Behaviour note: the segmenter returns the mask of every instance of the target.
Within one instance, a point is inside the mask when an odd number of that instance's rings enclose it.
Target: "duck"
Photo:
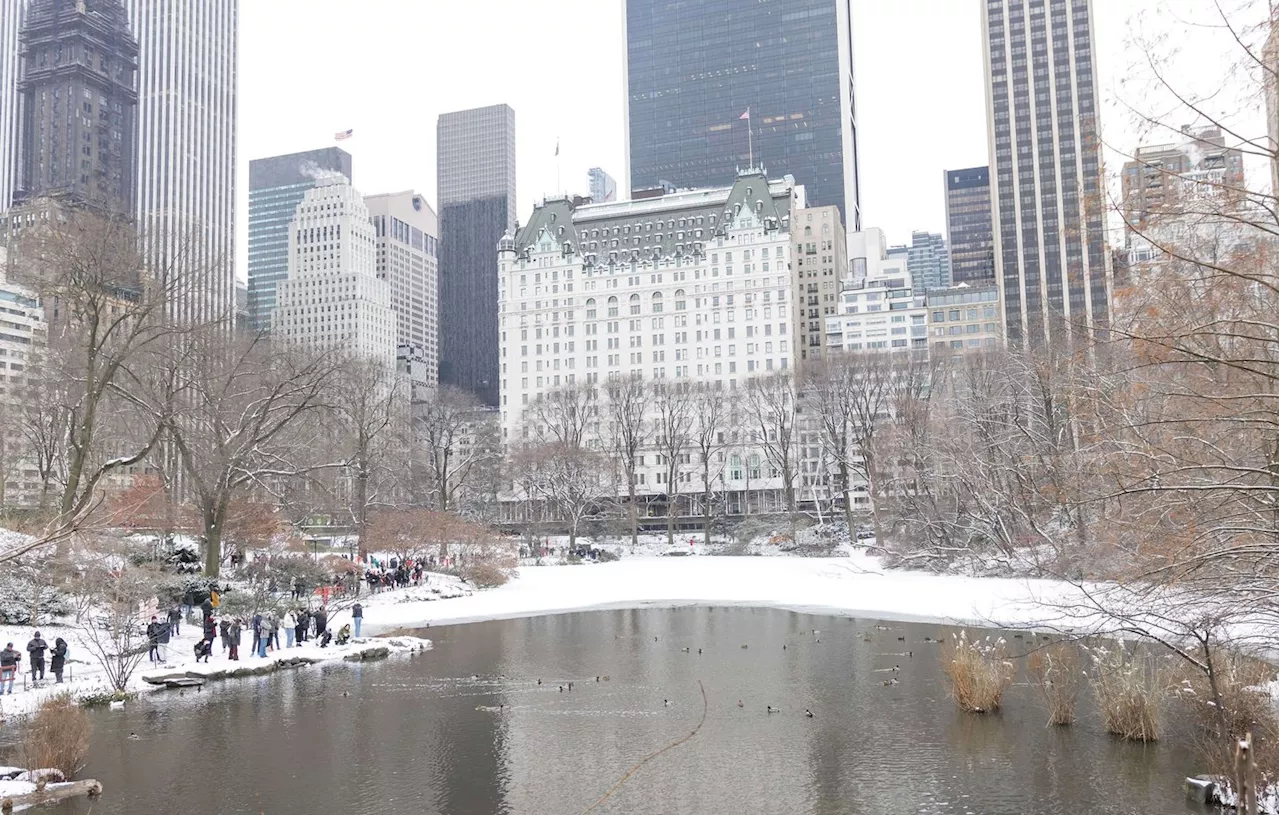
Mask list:
[[[473,674],[472,676],[471,674],[471,680],[474,681],[478,680],[479,676],[477,674]]]
[[[900,671],[900,666],[899,666],[895,664],[891,670],[896,673],[896,672]]]
[[[742,646],[741,644],[741,649],[748,649],[748,645],[747,644],[743,644]]]
[[[1014,639],[1023,639],[1024,634],[1018,633],[1016,633],[1012,635]]]
[[[684,653],[688,653],[690,652],[690,648],[689,647],[685,647],[680,650]]]
[[[132,732],[126,737],[130,740],[139,740],[140,738],[136,733]]]
[[[782,650],[787,650],[787,646],[784,644],[783,643]]]
[[[737,707],[741,708],[745,707],[743,702],[740,698],[737,702]]]
[[[766,709],[768,714],[777,713],[781,713],[780,709],[776,708],[775,709],[772,705],[768,705]]]
[[[805,716],[808,718],[814,718],[814,714],[809,709],[805,709]]]
[[[123,700],[118,700],[109,702],[109,709],[114,710],[121,710],[124,708],[125,704]]]
[[[539,679],[537,679],[537,685],[542,685],[542,681],[539,677]]]
[[[558,692],[564,693],[564,687],[565,686],[562,685],[558,686]]]
[[[913,653],[910,649],[907,653],[908,658],[912,658],[913,657]]]
[[[670,701],[666,699],[663,700],[664,707],[666,707],[670,706]]]
[[[349,696],[349,692],[344,690],[342,694],[343,697],[347,697]]]
[[[905,642],[905,636],[897,636],[897,641],[901,642]]]
[[[568,691],[572,691],[573,689],[573,681],[572,683],[571,681],[567,683],[567,687]]]
[[[598,674],[595,678],[596,683],[597,682],[600,682],[601,680],[600,676]]]
[[[895,677],[893,678],[882,681],[882,685],[887,687],[899,684],[899,679]]]
[[[658,642],[659,640],[658,636],[655,636],[654,639],[655,642]]]

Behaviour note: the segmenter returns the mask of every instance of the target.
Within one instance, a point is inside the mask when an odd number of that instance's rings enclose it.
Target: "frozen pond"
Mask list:
[[[1071,728],[1047,728],[1039,694],[1020,677],[999,716],[961,715],[947,698],[934,640],[952,630],[935,625],[888,623],[745,608],[686,608],[588,612],[430,629],[435,649],[423,655],[368,664],[336,664],[211,685],[202,692],[148,694],[123,712],[95,712],[96,735],[86,775],[103,781],[107,795],[92,805],[93,815],[180,812],[186,815],[353,813],[531,813],[582,813],[645,755],[691,732],[702,714],[701,680],[709,708],[698,736],[647,764],[594,812],[651,815],[726,813],[939,813],[1036,813],[1040,815],[1203,812],[1183,802],[1180,779],[1198,769],[1182,738],[1145,746],[1121,742],[1103,733],[1087,690],[1081,700],[1082,719]],[[87,814],[91,804],[76,800],[51,811]]]

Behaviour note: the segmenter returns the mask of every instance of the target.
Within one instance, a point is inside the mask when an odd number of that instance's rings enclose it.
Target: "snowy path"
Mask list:
[[[1052,624],[1050,611],[1038,603],[1065,597],[1072,587],[1052,581],[961,577],[883,570],[875,558],[859,554],[843,558],[737,557],[631,558],[604,564],[526,567],[507,585],[465,597],[427,602],[395,602],[377,597],[366,603],[365,631],[376,633],[395,629],[610,608],[669,607],[688,605],[736,605],[779,608],[795,611],[913,621],[986,625],[1028,626]]]

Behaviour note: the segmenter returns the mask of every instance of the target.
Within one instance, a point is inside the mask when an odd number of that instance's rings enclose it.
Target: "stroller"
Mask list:
[[[199,662],[201,658],[208,662],[212,652],[212,643],[208,640],[203,639],[194,644],[194,650],[196,661]]]

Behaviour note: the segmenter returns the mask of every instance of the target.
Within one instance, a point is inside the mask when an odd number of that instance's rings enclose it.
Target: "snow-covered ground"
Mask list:
[[[425,602],[393,602],[391,597],[371,599],[365,606],[365,630],[374,632],[425,626],[598,609],[698,605],[734,605],[768,607],[827,614],[979,625],[1028,626],[1052,624],[1042,603],[1062,600],[1072,588],[1054,581],[958,577],[881,569],[879,559],[860,552],[844,557],[827,558],[775,557],[630,557],[611,563],[521,567],[517,578],[501,587],[457,598]]]

